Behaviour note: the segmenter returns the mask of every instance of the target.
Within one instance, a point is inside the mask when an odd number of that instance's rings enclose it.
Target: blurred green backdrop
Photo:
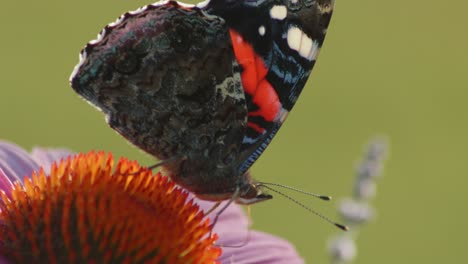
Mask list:
[[[459,263],[468,258],[468,231],[464,226],[468,221],[467,196],[468,100],[468,20],[465,13],[468,7],[467,1],[442,2],[433,0],[355,1],[338,0],[327,39],[309,83],[285,125],[271,145],[252,169],[257,178],[342,197],[351,193],[355,162],[361,157],[363,145],[375,134],[388,135],[391,145],[391,153],[374,203],[378,211],[378,218],[363,230],[358,240],[359,254],[356,263]],[[106,125],[101,114],[78,97],[69,87],[68,78],[78,59],[78,53],[84,44],[95,37],[101,28],[124,12],[149,3],[144,1],[105,0],[95,1],[46,0],[42,1],[1,1],[0,40],[0,137],[14,142],[28,149],[35,145],[67,147],[75,151],[102,149],[150,164],[154,160],[129,144]],[[254,227],[286,238],[294,244],[309,263],[327,263],[327,239],[338,230],[278,196],[275,200],[253,206]],[[335,205],[312,200],[306,203],[329,216],[335,216]]]

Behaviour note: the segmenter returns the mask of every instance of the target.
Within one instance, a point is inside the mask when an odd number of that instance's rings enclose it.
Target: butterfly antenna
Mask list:
[[[221,201],[220,203],[219,201],[215,203],[209,210],[204,213],[205,215],[206,216],[210,214],[212,212],[217,208],[218,208],[221,203]]]
[[[266,185],[260,185],[263,187],[280,195],[288,199],[306,210],[322,219],[323,220],[341,229],[342,230],[347,231],[350,229],[346,226],[338,223],[323,215],[312,209],[308,207],[302,203],[294,199],[288,195],[280,191],[274,189]]]
[[[325,201],[329,201],[332,200],[332,197],[327,195],[323,195],[305,191],[302,190],[297,188],[285,185],[275,183],[265,182],[258,182],[259,186],[262,186],[267,187],[264,185],[273,186],[274,186],[286,189],[297,192],[303,194],[313,197],[315,197]]]

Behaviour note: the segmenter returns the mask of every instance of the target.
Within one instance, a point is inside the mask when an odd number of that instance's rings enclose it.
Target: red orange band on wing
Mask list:
[[[267,130],[261,127],[255,123],[251,122],[248,122],[247,125],[249,127],[257,132],[257,133],[262,134]]]
[[[258,110],[254,112],[250,112],[248,116],[262,116],[267,121],[272,122],[277,116],[281,108],[281,104],[278,95],[272,85],[265,78],[267,74],[268,70],[265,65],[263,59],[255,53],[252,46],[244,40],[242,36],[235,31],[231,29],[230,34],[231,40],[233,45],[234,53],[238,62],[243,68],[241,75],[242,82],[244,91],[248,94],[252,96],[253,103],[258,106]],[[248,125],[258,132],[263,131],[260,126],[253,127]]]

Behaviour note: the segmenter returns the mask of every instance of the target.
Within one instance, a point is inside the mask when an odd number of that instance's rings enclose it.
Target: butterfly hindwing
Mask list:
[[[155,5],[150,5],[133,12],[126,13],[115,22],[106,27],[95,41],[91,41],[82,51],[81,60],[71,77],[71,83],[74,90],[106,115],[106,120],[112,128],[136,146],[161,160],[173,160],[164,166],[167,175],[179,184],[196,193],[214,193],[234,189],[238,181],[237,172],[233,165],[238,158],[247,120],[247,113],[240,75],[240,69],[235,59],[227,26],[221,18],[208,15],[195,6],[189,7],[171,1]]]

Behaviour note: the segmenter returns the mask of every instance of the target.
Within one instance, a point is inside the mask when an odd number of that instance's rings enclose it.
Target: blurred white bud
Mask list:
[[[344,235],[343,235],[333,239],[329,244],[328,250],[334,262],[348,262],[354,259],[357,253],[357,249],[354,240],[348,236]]]
[[[354,184],[354,193],[353,198],[348,198],[341,201],[338,210],[347,225],[351,226],[354,237],[350,235],[343,235],[332,240],[329,244],[329,253],[331,256],[332,263],[349,263],[355,258],[357,251],[355,240],[360,228],[375,217],[374,209],[370,206],[369,202],[376,194],[377,189],[376,184],[377,178],[382,175],[383,167],[383,163],[386,158],[388,150],[386,138],[379,137],[371,140],[366,149],[363,159],[357,167]]]
[[[374,197],[376,193],[377,189],[376,184],[372,179],[368,178],[361,178],[355,182],[355,197],[360,200],[368,200]]]
[[[366,203],[362,203],[349,199],[345,199],[340,203],[339,212],[345,220],[351,223],[359,224],[370,221],[374,217],[374,212],[372,208]]]
[[[386,160],[387,148],[388,142],[387,144],[387,139],[383,138],[374,138],[369,144],[367,148],[367,159],[370,160]]]
[[[361,163],[357,169],[357,177],[360,178],[373,178],[380,177],[382,174],[383,165],[380,161],[376,160],[366,160],[362,164]]]

